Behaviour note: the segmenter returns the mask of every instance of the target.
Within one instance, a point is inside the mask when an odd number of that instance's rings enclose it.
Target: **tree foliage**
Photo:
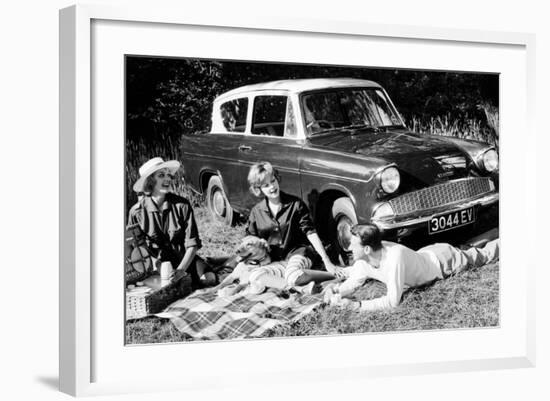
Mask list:
[[[193,59],[134,57],[128,56],[126,62],[126,77],[127,135],[129,139],[152,141],[160,136],[175,138],[184,133],[209,130],[211,121],[211,106],[214,98],[225,91],[245,85],[282,79],[344,77],[367,79],[380,83],[387,91],[400,112],[407,120],[414,119],[427,120],[445,115],[458,120],[474,118],[484,121],[491,127],[486,113],[488,109],[498,110],[498,75],[491,74],[370,68],[361,67],[224,61]]]

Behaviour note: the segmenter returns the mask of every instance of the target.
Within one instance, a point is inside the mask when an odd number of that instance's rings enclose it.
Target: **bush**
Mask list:
[[[152,142],[143,138],[133,139],[127,138],[126,143],[126,210],[127,214],[131,206],[138,201],[137,195],[133,190],[133,186],[139,177],[139,167],[148,160],[154,157],[161,157],[165,160],[182,160],[180,150],[180,141],[173,140],[170,136],[161,134],[157,140]],[[203,202],[203,197],[190,189],[185,183],[183,179],[182,169],[176,175],[174,192],[188,199],[194,207],[200,206]]]
[[[490,143],[498,148],[498,110],[487,106],[487,108],[483,109],[487,116],[487,121],[467,117],[460,119],[453,119],[450,114],[424,119],[414,116],[406,122],[408,126],[412,131],[422,134],[449,136],[465,139],[475,140]]]

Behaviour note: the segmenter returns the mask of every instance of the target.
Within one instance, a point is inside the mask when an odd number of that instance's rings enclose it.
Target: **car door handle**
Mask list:
[[[240,151],[248,151],[252,150],[252,147],[250,146],[244,145],[240,145],[239,148]]]

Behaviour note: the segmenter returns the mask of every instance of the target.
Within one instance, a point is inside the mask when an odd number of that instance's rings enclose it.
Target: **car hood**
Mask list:
[[[394,162],[402,174],[409,175],[413,181],[418,179],[420,186],[430,185],[439,182],[466,176],[470,158],[468,154],[456,144],[439,137],[418,134],[403,130],[373,132],[372,130],[346,130],[327,133],[311,137],[310,142],[313,147],[319,147],[345,153],[353,153],[384,160],[389,164]]]

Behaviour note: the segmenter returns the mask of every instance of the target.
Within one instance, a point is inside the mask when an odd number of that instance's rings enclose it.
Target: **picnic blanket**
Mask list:
[[[176,301],[161,313],[155,316],[169,319],[179,331],[197,339],[208,339],[212,340],[249,338],[262,336],[266,331],[282,324],[293,322],[312,312],[322,301],[322,295],[314,295],[284,294],[270,290],[260,294],[237,294],[227,297],[217,296],[216,292],[207,289],[198,291],[186,298]]]

